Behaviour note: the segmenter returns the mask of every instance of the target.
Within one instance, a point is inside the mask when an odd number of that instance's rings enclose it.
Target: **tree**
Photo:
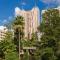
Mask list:
[[[18,48],[19,44],[18,45],[19,41],[19,36],[21,40],[23,37],[24,39],[24,18],[22,16],[19,16],[15,17],[15,18],[12,24],[13,25],[14,33],[14,42],[17,46],[17,51],[19,47]],[[20,37],[19,35],[20,32]],[[21,41],[20,42],[21,44]]]
[[[20,58],[20,54],[22,50],[22,44],[21,40],[23,40],[24,36],[24,18],[21,16],[17,16],[13,22],[14,32],[14,42],[16,46],[17,51],[19,54],[19,60],[20,60],[21,56]]]
[[[4,55],[3,56],[4,58],[2,59],[7,60],[18,60],[18,53],[17,55],[16,47],[13,42],[12,33],[11,32],[7,32],[5,37],[3,41],[1,41],[0,46],[2,47],[1,50],[2,51]]]
[[[5,57],[5,55],[3,51],[4,46],[2,46],[3,44],[3,42],[0,42],[0,60],[3,60]]]
[[[20,32],[21,39],[24,35],[24,30],[23,32],[24,28],[24,18],[21,16],[17,16],[13,22],[13,27],[15,31],[15,32],[19,33]],[[16,33],[15,35],[17,35]]]
[[[42,60],[46,59],[46,60],[56,60],[56,59],[52,59],[52,57],[51,56],[53,56],[55,58],[55,57],[59,57],[57,55],[60,55],[60,54],[57,53],[57,51],[59,51],[60,49],[59,48],[60,46],[59,46],[59,43],[60,43],[60,37],[59,36],[60,35],[60,27],[59,27],[60,26],[60,15],[59,15],[59,10],[56,9],[49,9],[49,10],[45,11],[45,13],[42,15],[43,17],[42,18],[43,20],[42,20],[41,26],[40,26],[40,31],[45,34],[42,35],[42,37],[41,37],[41,46],[43,47],[41,48],[43,52],[45,52],[45,53],[51,53],[50,51],[51,48],[53,52],[52,52],[52,54],[50,55],[51,58],[48,59],[46,56],[49,55],[49,54],[46,55],[46,54],[44,55],[44,57],[42,58]],[[47,51],[44,50],[44,49],[47,49]],[[50,49],[48,49],[49,47]],[[58,54],[56,55],[56,53]],[[49,51],[49,52],[46,52]],[[45,58],[43,59],[43,58]],[[49,56],[48,57],[49,57]]]

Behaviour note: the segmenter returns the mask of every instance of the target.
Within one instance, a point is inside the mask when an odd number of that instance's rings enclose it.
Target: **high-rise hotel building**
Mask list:
[[[29,11],[22,10],[17,7],[15,9],[15,15],[18,16],[19,15],[24,17],[25,25],[25,29],[24,30],[26,39],[27,38],[31,38],[32,33],[38,32],[37,31],[37,26],[38,28],[40,21],[39,23],[40,19],[40,15],[39,8],[37,7],[35,7],[31,10],[27,10]]]

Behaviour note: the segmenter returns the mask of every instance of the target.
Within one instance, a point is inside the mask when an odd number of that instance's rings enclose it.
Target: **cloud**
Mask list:
[[[47,4],[53,2],[57,1],[55,0],[39,0]]]
[[[7,23],[7,20],[5,19],[1,22],[3,25]]]
[[[12,16],[9,16],[8,19],[11,20],[12,18]]]
[[[6,18],[4,21],[3,19],[3,23],[6,23],[7,22]]]
[[[19,15],[20,13],[20,9],[21,8],[17,7],[15,9],[15,16]]]
[[[15,12],[20,11],[20,9],[21,8],[17,7],[15,8]]]
[[[46,4],[52,3],[56,3],[60,5],[60,0],[39,0]]]
[[[26,5],[26,3],[24,2],[20,3],[23,5]]]
[[[3,26],[0,26],[0,30],[5,30],[3,29],[7,27]]]

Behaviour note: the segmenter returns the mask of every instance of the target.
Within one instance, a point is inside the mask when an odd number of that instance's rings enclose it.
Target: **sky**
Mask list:
[[[11,19],[12,21],[15,15],[15,8],[18,7],[21,9],[23,8],[23,9],[27,10],[31,10],[35,5],[39,7],[40,11],[44,9],[53,8],[60,6],[60,0],[0,0],[0,25],[3,25],[11,21]]]

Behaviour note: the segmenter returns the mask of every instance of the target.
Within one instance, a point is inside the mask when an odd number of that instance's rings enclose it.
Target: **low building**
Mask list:
[[[7,31],[8,31],[7,27],[3,26],[0,26],[0,41],[4,39]]]

